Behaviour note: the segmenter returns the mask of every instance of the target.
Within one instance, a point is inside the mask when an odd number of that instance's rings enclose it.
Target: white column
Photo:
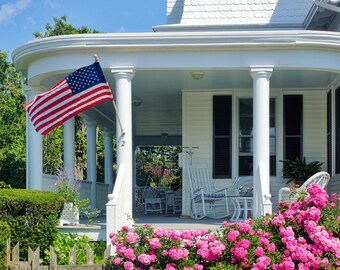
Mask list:
[[[112,193],[113,187],[113,132],[104,130],[103,132],[104,138],[104,182],[109,185],[109,193]]]
[[[26,114],[26,167],[26,189],[42,190],[43,186],[43,157],[42,136],[38,134],[35,130],[33,125],[27,113]],[[29,102],[33,100],[36,95],[42,93],[43,89],[38,86],[23,86],[23,92],[26,96],[26,101]]]
[[[63,145],[64,143],[64,168],[70,170],[71,174],[69,175],[73,178],[74,177],[75,167],[75,118],[73,117],[67,121],[63,124],[64,128],[64,132],[63,134],[64,140]]]
[[[87,128],[87,147],[86,151],[87,161],[87,180],[91,182],[91,207],[92,209],[96,208],[96,184],[97,180],[96,161],[96,134],[97,122],[93,121],[85,121]]]
[[[269,124],[270,114],[269,107],[270,101],[269,94],[270,90],[269,83],[271,75],[273,70],[273,66],[250,66],[250,72],[253,79],[253,157],[254,179],[254,216],[258,217],[264,214],[264,195],[269,194],[270,190],[269,172],[270,164],[270,143]],[[259,168],[260,163],[262,162],[264,175],[260,179]]]
[[[129,214],[132,218],[132,212],[133,180],[132,182],[133,175],[132,138],[132,101],[131,94],[132,96],[131,81],[134,75],[132,68],[112,68],[111,71],[116,81],[116,102],[118,113],[124,133],[123,135],[117,117],[116,120],[117,159],[117,168],[119,168],[121,164],[125,164],[126,168],[124,176],[124,181],[122,185],[120,196],[121,203],[120,205],[124,208],[119,211],[122,222],[128,225],[132,221],[128,219],[126,221],[126,214]]]

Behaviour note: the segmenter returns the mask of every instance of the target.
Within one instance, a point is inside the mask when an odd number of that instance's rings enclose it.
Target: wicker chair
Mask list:
[[[279,190],[278,197],[279,202],[284,201],[291,203],[292,202],[297,198],[300,192],[304,191],[306,192],[308,187],[312,184],[314,183],[318,184],[321,188],[325,189],[330,179],[330,175],[326,172],[319,172],[310,177],[309,179],[305,181],[303,185],[296,189],[296,192],[293,193],[291,188],[287,187],[283,187]]]

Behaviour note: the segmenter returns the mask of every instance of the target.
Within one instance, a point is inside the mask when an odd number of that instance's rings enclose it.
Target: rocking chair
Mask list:
[[[223,218],[229,215],[229,210],[227,194],[227,189],[217,190],[219,191],[213,191],[211,183],[212,179],[210,177],[208,166],[196,165],[194,166],[189,166],[188,171],[190,185],[191,205],[191,217],[194,219],[201,219],[205,217],[214,218],[216,219]]]

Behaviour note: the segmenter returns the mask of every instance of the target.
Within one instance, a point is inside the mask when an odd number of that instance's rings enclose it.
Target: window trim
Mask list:
[[[249,153],[245,152],[240,152],[240,138],[249,138],[253,139],[253,135],[240,135],[240,120],[241,116],[240,109],[240,104],[241,100],[248,100],[246,99],[253,101],[253,97],[238,97],[237,114],[237,129],[236,133],[238,143],[237,144],[237,158],[238,162],[237,171],[239,176],[250,176],[254,174],[247,175],[243,174],[240,173],[240,157],[246,157],[251,158],[253,163],[253,152]],[[269,161],[271,161],[274,157],[275,161],[274,163],[270,162],[270,175],[274,177],[277,176],[277,164],[278,151],[277,144],[278,132],[278,128],[277,124],[278,124],[277,118],[276,118],[278,114],[277,109],[277,97],[275,96],[271,96],[269,101],[271,105],[271,103],[273,103],[274,109],[274,115],[273,115],[275,131],[275,135],[273,136],[269,135],[269,143],[272,138],[274,138],[275,142],[275,155],[271,155],[271,152],[269,148]],[[270,123],[271,113],[269,116],[269,125]],[[253,120],[253,110],[251,116]],[[271,174],[272,170],[274,174]],[[271,110],[269,110],[270,114]]]

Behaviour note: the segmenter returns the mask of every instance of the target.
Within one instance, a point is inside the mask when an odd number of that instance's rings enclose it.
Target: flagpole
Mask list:
[[[123,129],[121,121],[119,116],[117,107],[115,102],[114,100],[112,101],[113,105],[116,115],[121,131],[121,135],[124,136],[125,134],[124,130]],[[97,54],[94,54],[95,62],[99,62],[99,59]]]

